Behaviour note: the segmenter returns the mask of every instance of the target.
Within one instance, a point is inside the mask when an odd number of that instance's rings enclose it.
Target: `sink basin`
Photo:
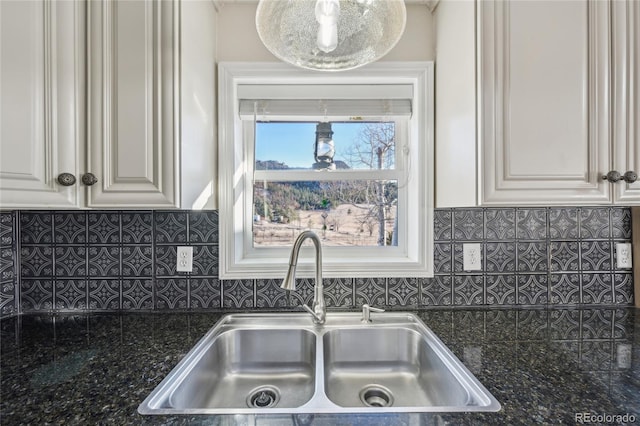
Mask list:
[[[324,335],[324,383],[327,397],[341,407],[361,407],[365,405],[376,407],[394,406],[399,407],[467,406],[475,404],[471,393],[466,389],[447,363],[447,359],[443,357],[416,331],[405,328],[333,329]]]
[[[264,408],[274,405],[284,408],[297,407],[310,400],[314,392],[315,382],[315,336],[310,332],[303,329],[283,330],[274,329],[258,330],[237,329],[223,332],[187,366],[180,373],[181,379],[164,402],[164,406],[176,409],[219,408],[237,409],[251,407]]]
[[[225,316],[207,333],[141,404],[137,410],[142,414],[256,414],[416,412],[497,411],[501,406],[426,325],[413,314],[392,312],[375,314],[373,323],[361,323],[358,313],[328,313],[324,326],[314,325],[309,314],[233,314]]]

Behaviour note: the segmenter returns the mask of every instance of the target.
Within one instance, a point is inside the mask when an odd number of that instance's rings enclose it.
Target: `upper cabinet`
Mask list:
[[[436,93],[436,207],[488,205],[640,204],[640,181],[611,183],[603,178],[611,171],[623,176],[629,171],[640,173],[640,31],[640,2],[633,0],[608,1],[592,0],[506,0],[460,1],[442,0],[435,11],[437,26]]]
[[[640,172],[638,125],[638,3],[634,1],[588,1],[560,0],[556,1],[483,1],[478,3],[478,101],[479,183],[480,203],[484,205],[529,204],[561,204],[640,203],[640,183],[627,183],[624,179],[612,184],[603,178],[610,170],[623,174],[628,171]]]
[[[175,207],[196,208],[213,207],[215,172],[215,61],[215,11],[211,2],[96,0],[84,1],[1,2],[2,35],[1,67],[2,97],[0,155],[0,206],[7,207],[171,208]],[[58,178],[63,172],[77,180]]]
[[[82,204],[77,184],[66,186],[58,183],[58,175],[65,173],[75,176],[82,170],[85,138],[85,83],[85,3],[72,1],[10,1],[0,1],[0,208],[52,206],[63,207],[76,207]],[[65,184],[71,181],[62,179]]]

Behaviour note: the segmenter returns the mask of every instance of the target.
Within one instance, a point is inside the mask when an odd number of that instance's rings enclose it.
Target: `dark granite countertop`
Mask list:
[[[640,424],[640,311],[633,308],[600,308],[596,309],[503,310],[423,310],[418,314],[502,404],[502,411],[494,413],[360,415],[180,416],[142,416],[137,413],[138,405],[191,348],[221,317],[221,313],[154,313],[25,315],[1,320],[0,375],[0,424],[105,424],[310,425],[527,424],[576,424],[575,414],[586,412],[596,415],[633,415]]]

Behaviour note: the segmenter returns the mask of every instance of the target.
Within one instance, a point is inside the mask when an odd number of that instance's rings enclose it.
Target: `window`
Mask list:
[[[221,63],[219,73],[220,278],[282,278],[286,272],[291,244],[303,229],[312,229],[323,239],[323,272],[326,277],[432,276],[433,172],[433,72],[432,63],[378,63],[359,70],[326,74],[294,69],[284,64]],[[312,255],[300,256],[299,276],[313,275]]]

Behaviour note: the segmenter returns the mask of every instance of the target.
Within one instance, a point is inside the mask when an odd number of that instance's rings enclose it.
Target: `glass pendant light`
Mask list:
[[[259,0],[256,16],[256,25],[259,36],[268,50],[281,60],[302,68],[326,71],[336,71],[352,69],[377,60],[389,52],[396,44],[404,31],[406,20],[406,11],[404,0]]]

